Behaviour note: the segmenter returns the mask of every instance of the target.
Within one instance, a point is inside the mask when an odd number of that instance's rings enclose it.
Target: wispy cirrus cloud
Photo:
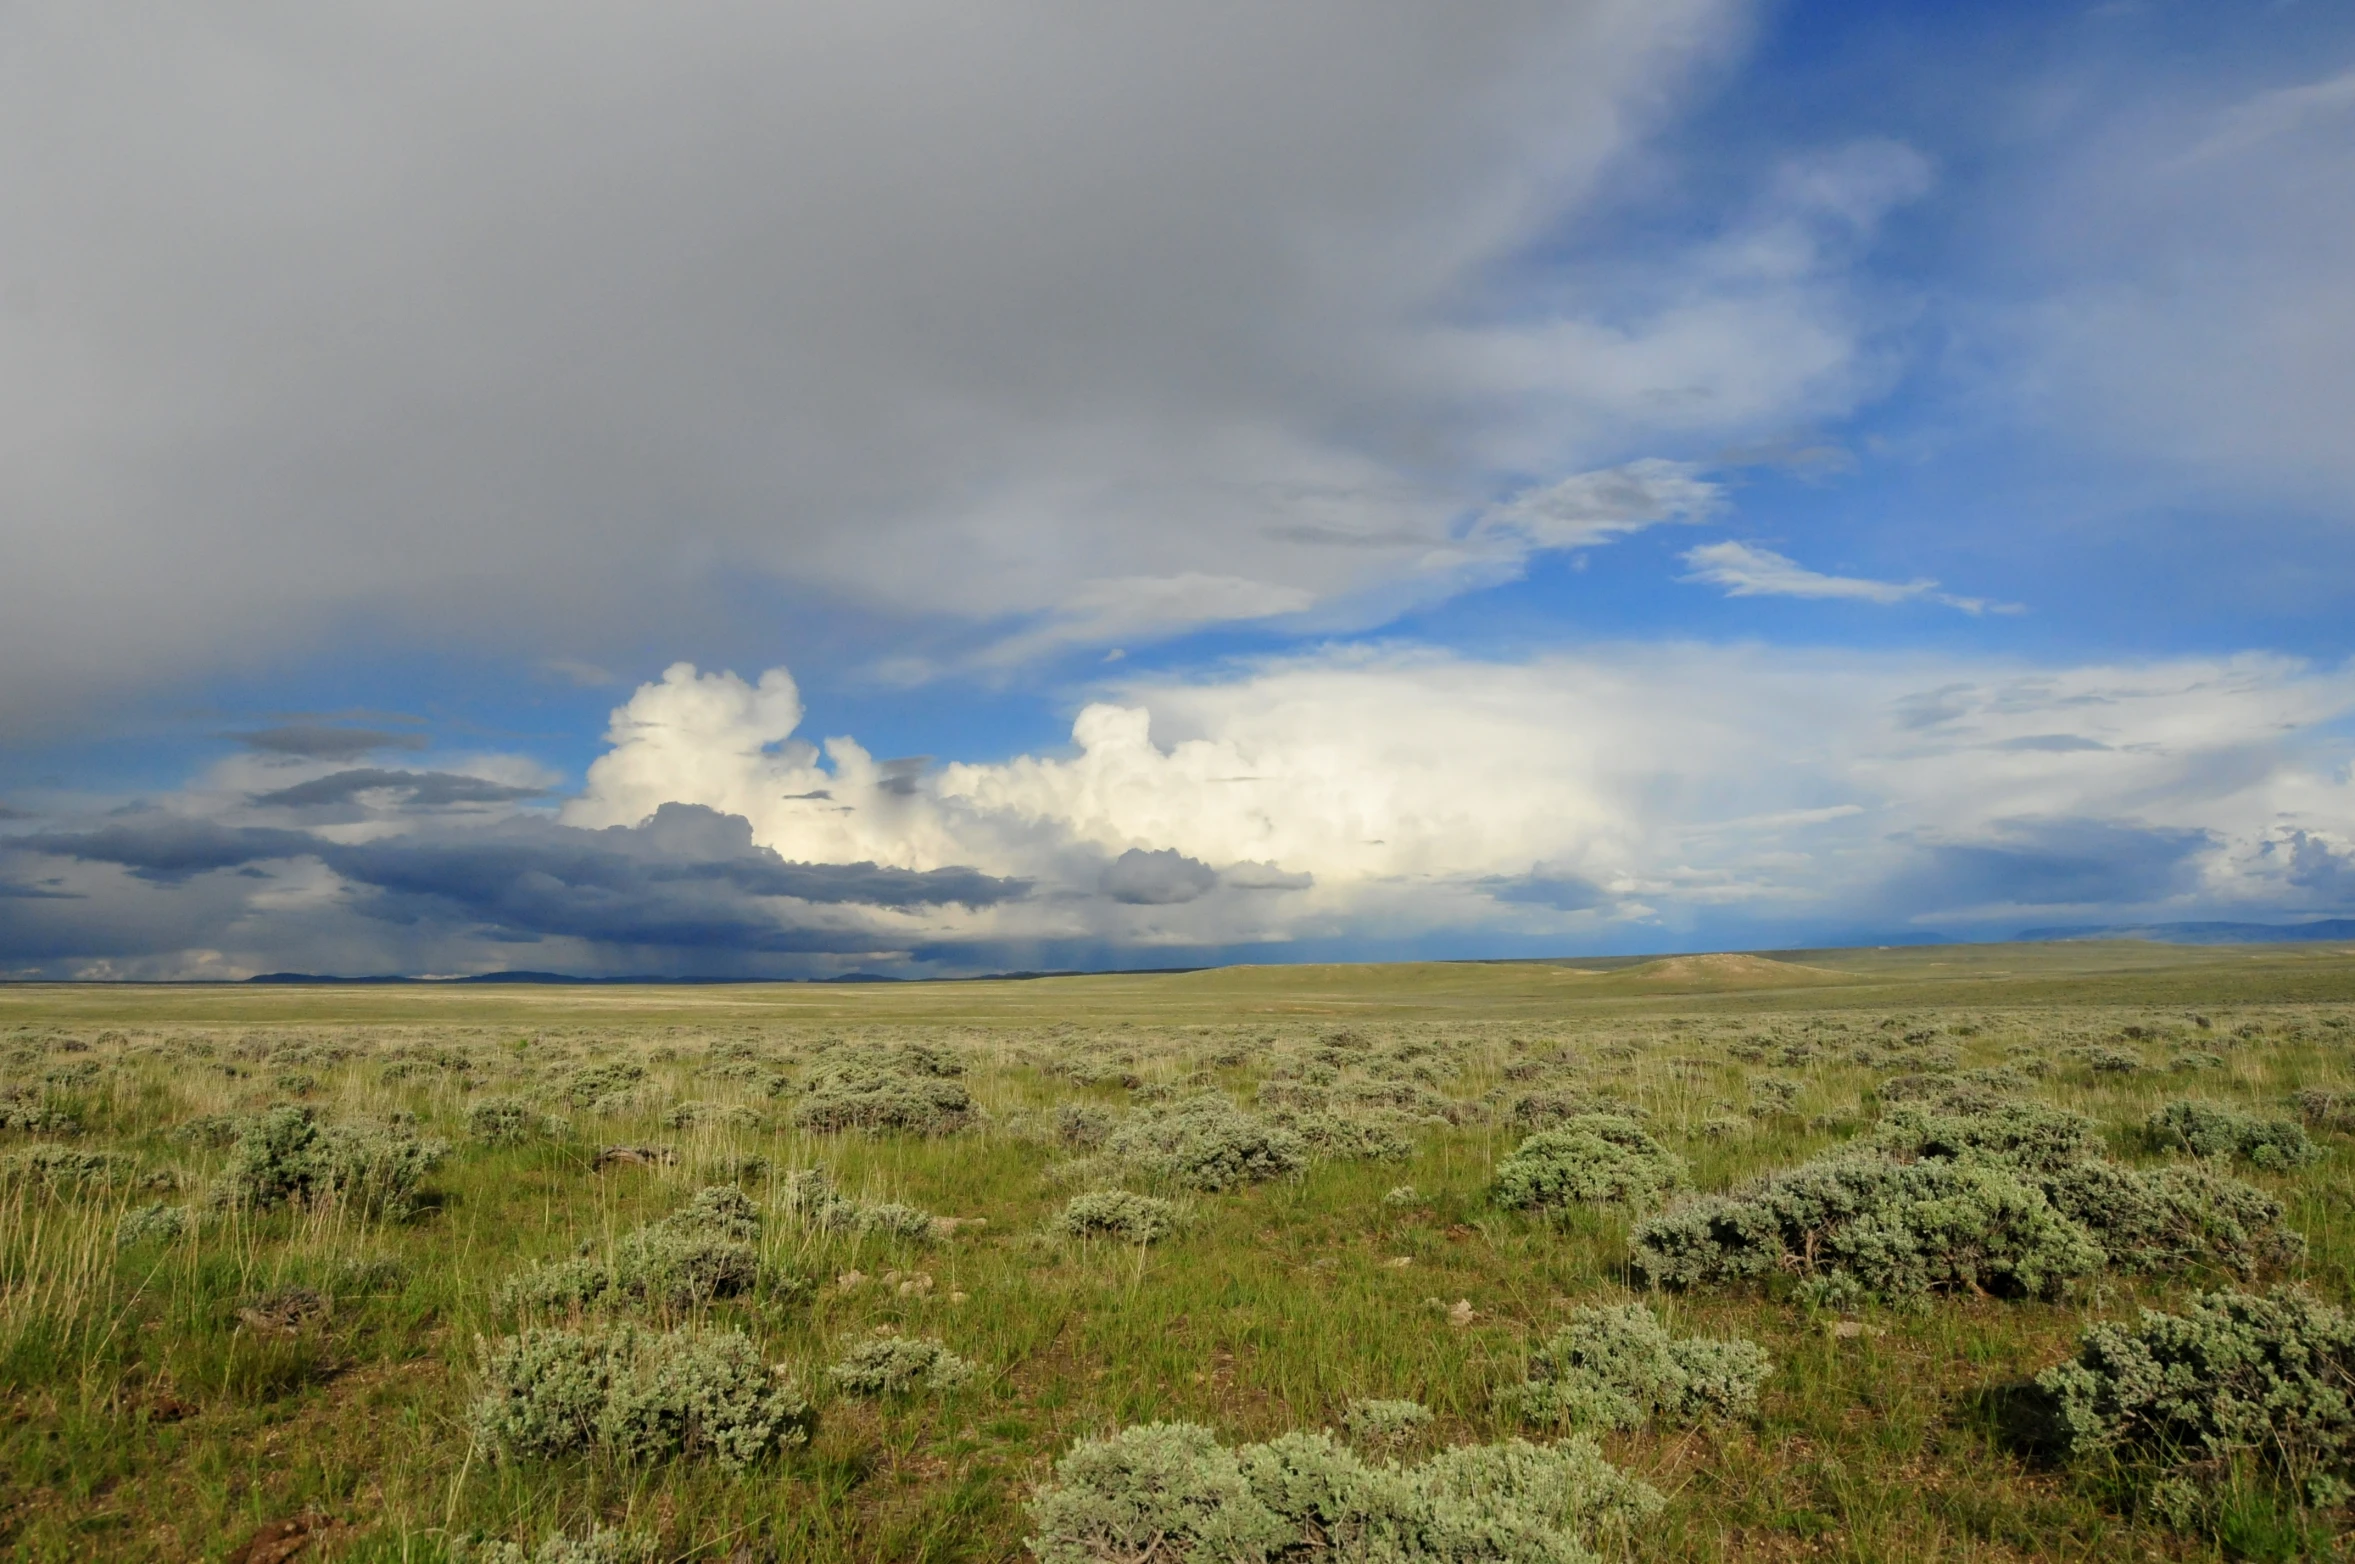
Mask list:
[[[2022,612],[2021,607],[1938,591],[1939,582],[1926,578],[1897,582],[1816,572],[1777,552],[1729,539],[1688,549],[1681,557],[1689,572],[1682,580],[1721,587],[1732,597],[1779,596],[1806,599],[1860,601],[1887,605],[1924,599],[1972,614]]]

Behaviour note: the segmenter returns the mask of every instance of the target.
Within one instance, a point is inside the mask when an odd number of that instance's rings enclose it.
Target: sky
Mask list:
[[[0,977],[228,980],[265,972],[783,977],[1807,947],[2201,920],[2293,922],[2355,911],[2355,10],[2339,3],[1755,4],[1738,0],[961,6],[934,1],[101,6],[26,0],[0,27]]]

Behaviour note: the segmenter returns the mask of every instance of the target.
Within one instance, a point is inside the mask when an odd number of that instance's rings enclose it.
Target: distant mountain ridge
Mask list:
[[[893,983],[905,980],[877,974],[853,973],[818,979],[788,980],[757,978],[641,975],[633,976],[581,976],[532,971],[502,971],[451,977],[418,977],[394,974],[349,977],[336,975],[284,972],[260,974],[242,980],[249,985],[323,985],[356,986],[406,985],[427,986],[499,984],[605,985],[696,985],[798,981],[835,984]]]
[[[2041,942],[2135,939],[2182,944],[2253,944],[2355,941],[2355,918],[2330,918],[2295,924],[2272,924],[2219,921],[2205,921],[2075,928],[2059,927],[2024,930],[2016,937],[2022,941]]]

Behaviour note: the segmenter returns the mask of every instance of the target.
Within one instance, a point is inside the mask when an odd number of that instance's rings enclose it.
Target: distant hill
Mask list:
[[[346,976],[284,972],[255,975],[243,981],[249,984],[280,985],[422,985],[427,986],[505,984],[574,985],[684,985],[805,981],[834,984],[897,983],[905,980],[879,974],[853,973],[812,980],[785,980],[753,978],[641,975],[631,976],[580,976],[531,971],[504,971],[444,978],[397,975]]]
[[[2214,921],[2092,927],[2060,927],[2025,930],[2016,937],[2025,942],[2043,942],[2134,939],[2177,944],[2254,944],[2355,941],[2355,918],[2332,918],[2296,924],[2274,924]]]

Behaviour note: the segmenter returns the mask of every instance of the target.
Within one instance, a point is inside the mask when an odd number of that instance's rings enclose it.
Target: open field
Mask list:
[[[1575,1547],[1634,1559],[2080,1559],[2332,1556],[2345,1529],[2344,1453],[2281,1464],[2261,1449],[2192,1465],[2070,1456],[2023,1387],[2076,1351],[2081,1330],[2208,1289],[2295,1286],[2338,1306],[2355,1292],[2355,950],[2096,944],[1803,952],[1651,961],[1316,967],[942,985],[654,987],[0,987],[0,1485],[0,1540],[13,1558],[439,1559],[612,1527],[643,1540],[547,1558],[1018,1559],[1041,1524],[1024,1507],[1073,1443],[1158,1419],[1204,1424],[1231,1446],[1348,1423],[1354,1401],[1413,1400],[1432,1414],[1384,1444],[1355,1424],[1366,1462],[1589,1430],[1610,1462],[1663,1497],[1656,1518],[1584,1529]],[[1637,1252],[1656,1213],[1847,1148],[1887,1145],[1909,1111],[1989,1124],[2026,1102],[2087,1116],[2096,1131],[2071,1157],[2230,1190],[2248,1237],[2134,1252],[2085,1214],[2104,1247],[2037,1280],[1978,1245],[1970,1276],[1787,1256],[1757,1276],[1654,1288]],[[1747,1338],[1772,1361],[1751,1406],[1577,1424],[1524,1396],[1534,1354],[1584,1306],[1649,1302],[1677,1337]],[[524,1384],[502,1342],[748,1339],[765,1387],[731,1392],[760,1437],[725,1445],[715,1404],[575,1419],[576,1451],[485,1387]],[[1658,1188],[1515,1207],[1497,1169],[1531,1134],[1609,1123],[1682,1167]],[[2278,1135],[2253,1154],[2170,1141],[2147,1121],[2176,1101],[2224,1105]],[[1103,1190],[1167,1202],[1170,1232],[1071,1234],[1057,1224],[1073,1197]],[[938,1383],[865,1384],[853,1360],[922,1366],[932,1340],[952,1355]],[[714,1228],[678,1216],[711,1187],[741,1190]],[[1458,1550],[1386,1556],[1566,1560],[1577,1552]],[[1875,1167],[1937,1161],[1919,1135]],[[1175,1560],[1170,1542],[1090,1557]]]

